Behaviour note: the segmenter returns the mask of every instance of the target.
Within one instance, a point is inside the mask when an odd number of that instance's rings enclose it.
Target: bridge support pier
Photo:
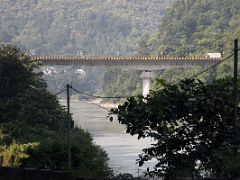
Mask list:
[[[214,80],[216,76],[216,69],[212,67],[209,69],[209,75],[207,79],[207,83],[211,84]]]
[[[142,94],[145,98],[149,93],[151,89],[152,91],[152,84],[153,72],[149,71],[143,71],[141,75],[142,82],[142,86],[143,92],[142,90]]]

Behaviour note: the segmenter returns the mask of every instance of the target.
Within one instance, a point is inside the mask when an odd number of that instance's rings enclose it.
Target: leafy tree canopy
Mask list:
[[[166,55],[187,56],[192,55],[203,56],[210,52],[217,52],[225,54],[232,48],[232,43],[233,39],[239,38],[239,28],[238,24],[240,4],[238,0],[180,0],[175,2],[173,6],[167,11],[162,20],[161,26],[159,28],[157,33],[150,35],[146,42],[147,46],[145,49],[148,49],[152,55]],[[140,51],[142,52],[141,47],[140,45]],[[231,46],[228,46],[230,42]]]
[[[166,7],[176,0],[148,0],[147,2],[135,0],[96,0],[92,1],[78,0],[22,0],[21,2],[13,0],[14,1],[2,1],[0,9],[0,41],[8,43],[17,43],[30,51],[31,53],[39,55],[73,54],[96,55],[128,55],[136,53],[137,49],[137,41],[139,36],[145,32],[152,32],[159,26],[160,20],[165,12]]]
[[[46,84],[37,71],[37,64],[33,63],[28,55],[20,52],[19,49],[8,45],[0,47],[0,124],[0,132],[1,141],[0,148],[1,166],[10,166],[28,168],[35,168],[61,170],[67,169],[67,159],[68,155],[67,144],[67,113],[64,108],[59,103],[56,97],[46,90]],[[101,177],[106,176],[109,171],[107,164],[108,157],[104,151],[99,147],[93,144],[91,135],[80,128],[76,128],[72,127],[71,132],[72,169],[76,171],[81,175],[89,175]]]
[[[234,134],[232,121],[233,111],[232,93],[233,89],[231,78],[215,80],[212,84],[206,84],[198,80],[186,79],[177,84],[170,84],[163,81],[159,80],[160,87],[155,91],[153,91],[146,97],[129,98],[123,105],[119,105],[118,108],[110,110],[112,114],[116,114],[118,121],[126,126],[126,132],[132,135],[138,135],[138,138],[144,138],[149,137],[154,140],[152,146],[144,149],[138,161],[140,166],[146,161],[153,159],[157,160],[155,167],[150,173],[154,173],[167,179],[170,179],[195,176],[196,177],[207,174],[213,177],[219,177],[223,176],[228,177],[240,176],[239,171],[240,164],[237,161],[240,157],[239,153],[233,158],[233,151],[234,141],[237,145],[238,151],[240,147],[239,135]],[[236,128],[239,133],[239,121]]]

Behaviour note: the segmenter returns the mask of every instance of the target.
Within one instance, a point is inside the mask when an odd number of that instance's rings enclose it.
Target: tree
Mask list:
[[[41,77],[41,73],[37,73],[37,64],[34,63],[29,56],[23,53],[17,48],[7,45],[0,47],[0,133],[0,138],[3,137],[2,134],[6,135],[2,140],[0,146],[0,151],[1,165],[10,167],[35,168],[59,170],[66,170],[67,166],[67,157],[68,153],[67,144],[67,125],[68,117],[65,108],[61,106],[56,96],[47,91],[45,82]],[[107,163],[108,158],[106,153],[100,147],[93,144],[91,135],[87,132],[77,127],[72,127],[71,131],[72,169],[81,175],[88,175],[101,177],[105,177],[109,170]]]
[[[97,0],[87,3],[85,1],[73,0],[59,1],[58,4],[53,4],[47,0],[37,1],[22,0],[21,4],[17,1],[7,2],[2,2],[0,14],[1,16],[0,22],[1,26],[0,33],[0,41],[11,43],[17,43],[22,45],[26,48],[39,55],[70,54],[76,55],[82,51],[89,55],[116,55],[119,53],[126,55],[132,55],[136,53],[136,49],[137,37],[146,32],[152,32],[159,26],[166,7],[172,4],[176,0],[150,0],[147,2],[123,0],[107,1]],[[13,9],[22,10],[13,15],[12,11]]]
[[[161,86],[158,90],[152,92],[146,97],[140,96],[136,98],[130,97],[123,105],[119,105],[118,108],[110,110],[112,114],[116,114],[118,121],[126,126],[126,132],[132,135],[138,134],[138,138],[144,138],[149,137],[154,139],[152,146],[143,150],[143,154],[139,155],[138,162],[140,166],[146,161],[153,159],[157,160],[154,170],[148,170],[149,174],[153,173],[168,179],[172,179],[182,177],[200,176],[204,172],[213,177],[223,176],[227,177],[240,176],[239,171],[239,164],[232,159],[240,159],[239,151],[233,158],[234,142],[239,150],[240,140],[239,135],[234,135],[232,120],[233,111],[232,92],[232,82],[230,78],[216,80],[211,84],[205,84],[198,80],[186,79],[177,84],[169,84],[159,79]],[[239,130],[239,123],[237,127]]]
[[[14,140],[12,143],[11,142],[9,146],[4,144],[4,139],[6,135],[4,135],[0,128],[0,167],[19,167],[21,164],[23,159],[25,159],[29,158],[29,156],[26,152],[30,149],[36,149],[36,147],[40,144],[38,143],[34,143],[22,144],[16,143]]]
[[[0,96],[1,100],[4,99],[2,98],[7,99],[22,93],[26,91],[31,86],[36,86],[37,81],[40,85],[41,80],[37,78],[40,78],[39,74],[35,73],[33,73],[33,68],[35,68],[36,64],[32,62],[28,56],[20,52],[20,49],[16,47],[13,47],[9,45],[5,45],[0,48],[0,75],[1,79],[0,90]]]
[[[158,29],[158,34],[153,33],[148,36],[150,37],[146,39],[140,44],[149,44],[150,39],[153,45],[148,47],[150,55],[180,56],[187,56],[192,55],[199,56],[203,56],[207,53],[212,52],[218,52],[225,54],[233,47],[225,44],[229,42],[233,43],[231,39],[235,39],[239,32],[238,23],[240,4],[237,0],[222,0],[220,4],[218,0],[210,0],[206,1],[196,0],[181,0],[173,3],[173,4],[166,12]],[[142,52],[140,48],[138,52]]]
[[[14,142],[13,142],[8,146],[6,145],[0,146],[0,156],[1,160],[0,165],[2,167],[19,167],[22,163],[23,160],[29,158],[29,155],[25,153],[30,149],[36,149],[36,147],[40,144],[36,143],[21,144]]]

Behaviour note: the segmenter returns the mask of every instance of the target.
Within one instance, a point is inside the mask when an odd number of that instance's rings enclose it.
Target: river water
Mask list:
[[[132,136],[125,133],[125,128],[115,120],[111,123],[107,117],[108,111],[104,110],[93,104],[89,102],[82,100],[84,101],[71,101],[70,105],[73,116],[75,122],[75,126],[81,127],[88,130],[92,135],[95,143],[103,148],[107,152],[110,159],[108,163],[113,170],[115,174],[122,173],[130,173],[136,176],[141,175],[145,171],[147,167],[153,167],[153,162],[149,162],[142,167],[139,167],[136,163],[136,159],[138,159],[138,154],[141,153],[143,148],[147,147],[151,144],[151,140],[148,139],[138,140],[136,136]],[[65,101],[61,102],[64,106]]]

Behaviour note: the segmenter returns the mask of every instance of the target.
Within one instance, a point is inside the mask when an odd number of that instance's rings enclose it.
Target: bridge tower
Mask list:
[[[149,93],[151,89],[152,91],[152,81],[153,75],[154,75],[152,71],[143,71],[141,75],[142,82],[142,86],[143,92],[142,90],[142,94],[145,98]]]

